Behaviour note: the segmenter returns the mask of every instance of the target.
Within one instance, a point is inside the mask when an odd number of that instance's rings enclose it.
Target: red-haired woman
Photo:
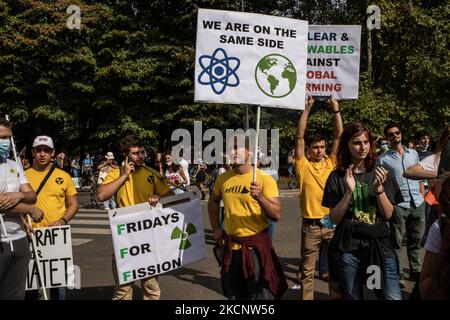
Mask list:
[[[363,286],[369,284],[371,289],[375,289],[375,294],[379,300],[398,300],[402,299],[399,284],[398,266],[394,251],[391,247],[389,221],[394,210],[393,204],[402,200],[397,184],[388,175],[388,171],[377,165],[375,149],[370,131],[362,123],[350,123],[345,128],[341,136],[337,153],[338,167],[330,174],[325,187],[322,206],[330,208],[330,218],[337,226],[330,247],[330,280],[337,283],[344,299],[353,300],[363,299]]]

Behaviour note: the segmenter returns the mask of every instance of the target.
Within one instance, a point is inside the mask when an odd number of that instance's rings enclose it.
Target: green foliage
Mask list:
[[[136,0],[54,0],[50,1],[24,0],[18,1],[6,0],[0,2],[0,112],[9,114],[15,123],[15,134],[18,145],[30,144],[35,135],[45,133],[53,136],[58,147],[77,152],[114,148],[118,138],[124,134],[133,133],[145,139],[151,149],[164,150],[170,146],[171,133],[178,128],[185,128],[193,132],[193,121],[202,120],[203,130],[214,127],[224,132],[226,128],[244,128],[245,110],[243,106],[200,104],[193,103],[196,26],[197,8],[208,8],[241,11],[241,0],[173,0],[140,1]],[[417,129],[429,128],[435,138],[450,118],[449,98],[450,66],[448,55],[450,28],[450,1],[409,1],[311,0],[245,0],[245,11],[307,19],[314,24],[361,24],[363,28],[362,41],[360,95],[358,100],[341,102],[344,122],[363,121],[376,133],[380,133],[387,122],[394,120],[403,124],[407,133],[412,136]],[[281,158],[294,143],[295,129],[300,113],[296,111],[262,108],[261,128],[280,128]],[[366,7],[370,4],[380,5],[382,17],[382,29],[372,31],[373,52],[373,76],[367,80]],[[313,110],[308,125],[308,133],[321,131],[332,137],[331,114],[324,110]],[[71,30],[66,27],[67,7],[72,4],[80,5],[82,17],[81,30]],[[251,126],[254,126],[256,108],[251,106]]]

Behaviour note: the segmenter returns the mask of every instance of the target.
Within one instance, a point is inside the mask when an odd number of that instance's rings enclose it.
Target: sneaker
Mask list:
[[[320,277],[323,281],[328,282],[329,280],[329,274],[327,273],[324,273],[320,274]]]

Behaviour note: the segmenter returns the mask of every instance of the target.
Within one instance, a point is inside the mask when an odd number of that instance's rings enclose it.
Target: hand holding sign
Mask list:
[[[314,103],[314,99],[313,97],[309,95],[306,101],[305,106],[305,111],[309,111],[311,110]]]
[[[154,195],[151,196],[148,200],[149,204],[153,207],[156,206],[156,205],[159,201],[160,200],[159,196],[154,194]]]
[[[330,96],[328,100],[327,99],[327,103],[330,107],[333,113],[337,113],[339,110],[339,106],[338,101]]]

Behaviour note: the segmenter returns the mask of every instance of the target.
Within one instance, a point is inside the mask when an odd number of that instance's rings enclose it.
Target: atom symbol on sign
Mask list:
[[[213,52],[212,56],[206,55],[200,56],[199,61],[202,71],[198,77],[198,82],[203,85],[210,85],[214,93],[219,95],[223,93],[227,86],[232,87],[237,87],[240,82],[236,72],[240,65],[240,60],[235,57],[228,57],[226,52],[222,48],[218,48]]]

